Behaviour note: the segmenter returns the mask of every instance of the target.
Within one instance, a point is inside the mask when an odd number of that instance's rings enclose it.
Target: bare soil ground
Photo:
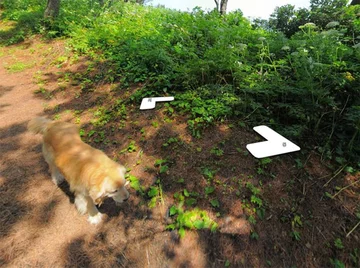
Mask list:
[[[78,79],[92,63],[86,58],[75,58],[67,48],[64,41],[46,41],[34,37],[21,44],[0,48],[0,266],[7,267],[266,267],[332,267],[338,259],[348,267],[360,266],[360,228],[356,229],[346,238],[346,234],[359,222],[355,215],[359,208],[359,184],[348,187],[333,199],[326,197],[325,192],[335,194],[337,189],[360,180],[358,175],[341,174],[333,178],[333,173],[315,152],[305,153],[301,152],[274,157],[270,164],[262,164],[246,152],[245,145],[257,141],[258,137],[250,130],[229,122],[206,129],[200,139],[195,139],[189,134],[184,116],[167,114],[162,104],[152,111],[138,111],[139,103],[127,104],[125,121],[110,120],[97,129],[91,121],[99,117],[99,107],[112,108],[117,99],[126,99],[142,85],[138,85],[127,89],[119,89],[118,84],[94,83],[86,88]],[[148,206],[149,199],[130,188],[131,199],[118,208],[109,200],[100,209],[106,216],[104,222],[97,226],[89,225],[86,217],[78,214],[73,203],[73,198],[65,182],[59,188],[53,184],[41,154],[41,138],[26,131],[27,123],[32,117],[46,115],[54,119],[81,124],[85,140],[93,146],[100,149],[130,169],[129,173],[138,178],[146,191],[160,179],[163,195],[154,208]],[[187,230],[185,237],[180,239],[177,230],[169,231],[165,227],[175,219],[169,216],[169,209],[175,202],[174,193],[185,190],[199,193],[196,206],[208,213],[219,225],[217,232],[205,230]],[[253,212],[258,207],[251,199],[253,194],[247,185],[248,181],[261,190],[257,195],[262,201],[263,215]],[[209,178],[204,175],[205,168],[215,172],[211,183],[216,190],[207,197],[203,190],[209,183]],[[158,159],[168,159],[169,171],[162,173],[153,163]],[[209,200],[219,200],[219,207],[212,206]],[[164,146],[170,138],[177,138],[177,142]],[[343,248],[334,244],[338,237],[342,242]],[[135,141],[136,148],[128,150],[131,141]],[[214,153],[213,147],[220,149],[223,153]]]

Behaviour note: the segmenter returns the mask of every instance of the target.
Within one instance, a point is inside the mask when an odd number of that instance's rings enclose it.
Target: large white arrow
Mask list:
[[[300,151],[300,147],[293,143],[276,132],[270,128],[266,126],[262,125],[263,126],[257,126],[253,128],[257,133],[264,137],[267,141],[260,142],[249,144],[246,147],[253,156],[257,158],[263,158],[282,154],[296,151]]]
[[[143,98],[142,101],[140,108],[140,110],[146,110],[155,108],[156,104],[156,102],[173,101],[174,99],[174,97],[154,97],[150,98]]]

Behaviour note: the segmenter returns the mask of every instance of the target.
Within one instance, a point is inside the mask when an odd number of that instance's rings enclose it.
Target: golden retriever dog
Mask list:
[[[69,123],[52,121],[43,117],[38,117],[31,120],[28,125],[28,129],[35,133],[39,133],[43,135],[43,144],[42,149],[44,157],[49,166],[50,171],[53,182],[57,185],[61,183],[65,178],[75,196],[75,205],[80,214],[85,214],[87,211],[89,215],[88,221],[92,224],[96,224],[100,223],[102,219],[102,215],[98,210],[96,205],[101,205],[104,199],[108,197],[112,198],[117,204],[127,200],[129,198],[129,194],[125,187],[127,184],[125,178],[126,168],[112,160],[101,151],[94,148],[82,141],[79,134],[79,128],[75,125]]]

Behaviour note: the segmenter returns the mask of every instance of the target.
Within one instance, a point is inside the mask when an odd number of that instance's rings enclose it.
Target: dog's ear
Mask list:
[[[95,205],[101,205],[105,198],[103,194],[100,196],[98,196],[99,192],[100,191],[92,190],[89,193],[89,195],[93,201]]]
[[[99,206],[99,208],[102,204],[105,198],[105,196],[103,195],[101,196],[100,197],[95,199],[94,204]]]

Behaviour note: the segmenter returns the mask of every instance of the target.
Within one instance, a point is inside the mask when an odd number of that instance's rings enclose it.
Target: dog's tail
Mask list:
[[[47,129],[48,126],[52,121],[44,117],[37,117],[29,121],[27,128],[30,131],[36,134],[44,134]]]

